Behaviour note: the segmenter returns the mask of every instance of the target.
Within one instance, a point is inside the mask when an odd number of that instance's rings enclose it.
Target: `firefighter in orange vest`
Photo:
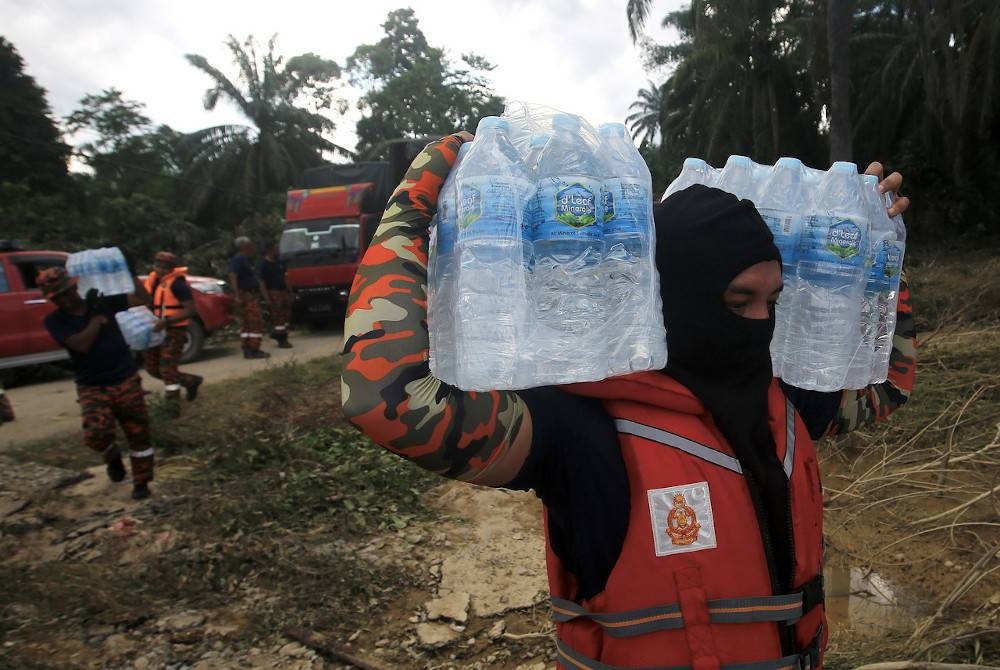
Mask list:
[[[194,400],[203,381],[201,376],[184,373],[179,370],[180,359],[187,339],[187,326],[196,313],[193,295],[185,277],[188,268],[179,266],[178,258],[170,252],[160,251],[154,256],[154,269],[145,280],[145,287],[151,298],[151,309],[158,320],[153,329],[157,331],[165,331],[165,341],[159,346],[148,349],[144,355],[144,366],[150,375],[163,381],[168,411],[174,417],[180,416],[180,392],[184,388],[188,402]]]
[[[669,359],[666,369],[565,387],[469,394],[435,379],[429,372],[426,299],[428,233],[440,188],[468,134],[462,132],[426,146],[397,189],[355,277],[345,327],[343,394],[345,416],[382,446],[432,471],[470,483],[535,491],[545,504],[548,573],[560,668],[606,670],[673,666],[709,670],[738,666],[764,670],[820,668],[827,634],[822,579],[822,495],[813,438],[846,432],[887,415],[906,401],[913,386],[915,360],[913,323],[906,286],[902,284],[889,380],[863,389],[821,393],[796,389],[773,377],[768,350],[782,284],[780,255],[754,204],[700,184],[678,192],[655,207],[656,247]],[[880,183],[884,190],[896,191],[903,180],[896,172]],[[889,213],[905,211],[909,201],[900,197]],[[867,171],[881,177],[882,167],[873,163]]]

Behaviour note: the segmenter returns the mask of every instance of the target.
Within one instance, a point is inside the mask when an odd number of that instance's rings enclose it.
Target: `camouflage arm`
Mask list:
[[[837,413],[826,432],[827,436],[847,434],[865,424],[883,420],[908,400],[914,386],[916,365],[916,330],[910,300],[910,293],[905,275],[901,279],[897,312],[897,320],[887,380],[879,384],[873,384],[859,390],[845,390]]]
[[[441,475],[470,482],[498,484],[496,473],[517,438],[530,440],[530,418],[523,400],[512,392],[464,392],[432,377],[428,362],[427,298],[426,293],[429,225],[435,210],[440,189],[456,157],[463,138],[453,135],[428,145],[413,163],[392,196],[380,224],[355,276],[347,308],[342,384],[342,399],[345,416],[359,429],[387,449]]]

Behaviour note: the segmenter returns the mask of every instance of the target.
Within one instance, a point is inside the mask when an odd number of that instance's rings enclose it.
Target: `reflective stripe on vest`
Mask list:
[[[615,426],[619,433],[631,435],[676,448],[691,455],[725,468],[736,473],[742,474],[742,467],[737,458],[670,432],[626,419],[615,419]],[[794,462],[795,444],[795,411],[791,401],[786,399],[785,418],[786,443],[783,469],[787,478],[791,477]]]
[[[551,601],[554,621],[561,623],[579,618],[589,619],[600,625],[610,637],[628,637],[661,630],[679,629],[685,627],[679,603],[616,613],[591,612],[573,602],[553,597]],[[777,596],[750,597],[710,600],[707,604],[711,622],[716,624],[733,623],[785,622],[793,623],[802,617],[804,610],[803,592],[798,592]]]
[[[785,451],[785,455],[783,463],[783,468],[787,478],[791,478],[794,461],[795,443],[795,410],[790,400],[786,398],[785,405],[786,442]]]
[[[676,448],[687,453],[742,475],[742,468],[738,460],[734,457],[683,437],[651,426],[624,419],[615,419],[615,425],[619,433],[631,435]]]
[[[788,656],[777,659],[771,660],[737,664],[725,664],[718,666],[721,670],[807,670],[818,665],[818,640],[811,648],[801,654]],[[573,668],[581,670],[691,670],[691,666],[661,666],[637,668],[630,668],[622,666],[614,666],[589,658],[578,652],[561,640],[556,639],[559,661],[568,668]]]

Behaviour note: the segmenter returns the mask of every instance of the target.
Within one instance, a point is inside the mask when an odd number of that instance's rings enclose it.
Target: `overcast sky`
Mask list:
[[[628,36],[624,0],[468,0],[462,3],[439,0],[330,0],[326,2],[199,0],[0,0],[0,33],[15,45],[27,63],[27,70],[48,93],[49,102],[58,117],[68,115],[82,96],[113,86],[147,105],[147,115],[182,132],[241,120],[234,110],[220,107],[215,112],[204,111],[201,100],[209,79],[184,61],[184,53],[199,53],[228,74],[236,76],[222,42],[229,33],[240,39],[251,33],[264,42],[272,33],[279,33],[278,51],[286,56],[312,51],[342,64],[358,44],[378,41],[387,12],[403,6],[412,6],[431,45],[443,47],[454,57],[473,50],[497,66],[491,77],[497,93],[508,99],[536,102],[584,115],[591,121],[623,120],[637,90],[651,77],[660,80],[665,74],[644,72],[639,53]],[[683,4],[683,0],[657,0],[649,32],[662,42],[672,36],[658,28],[658,17]],[[340,121],[334,140],[353,148],[355,111]]]

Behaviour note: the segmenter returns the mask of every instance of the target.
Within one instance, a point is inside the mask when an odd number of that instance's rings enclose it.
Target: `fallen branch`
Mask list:
[[[389,667],[362,659],[334,648],[330,645],[322,634],[300,627],[292,627],[285,630],[286,636],[330,659],[353,666],[362,670],[392,670]]]
[[[970,499],[965,502],[946,511],[911,522],[909,525],[916,525],[927,522],[934,521],[965,510],[979,502],[992,496],[1000,491],[1000,485],[997,485],[996,487]]]

